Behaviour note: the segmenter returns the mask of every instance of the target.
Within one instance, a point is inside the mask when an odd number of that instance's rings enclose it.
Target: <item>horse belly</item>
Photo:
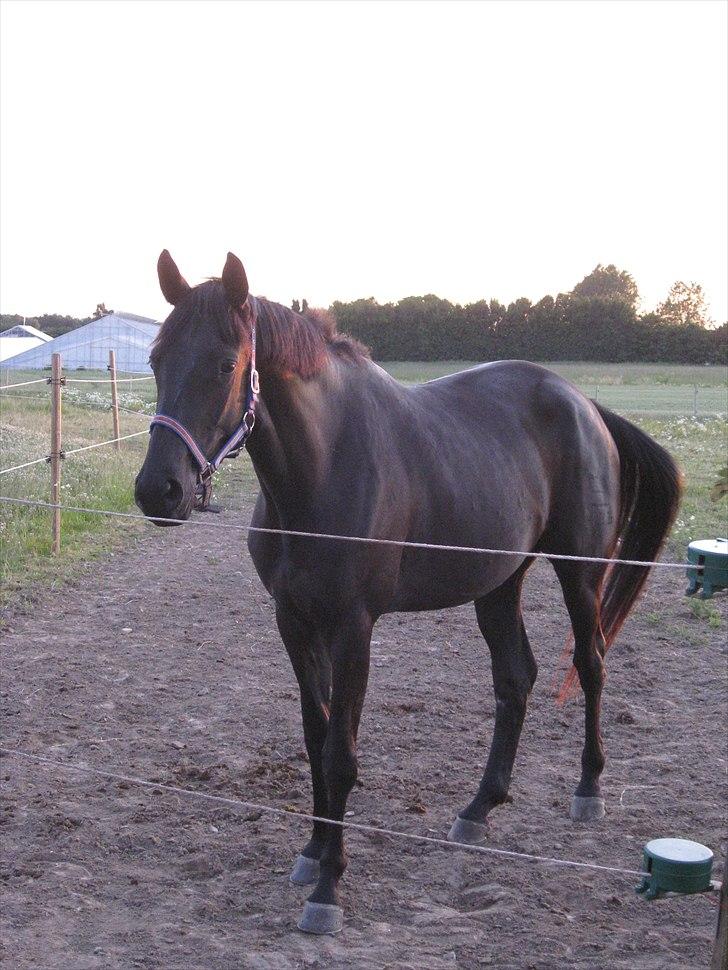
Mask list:
[[[480,552],[465,552],[404,548],[391,610],[401,611],[442,609],[467,603],[496,589],[514,573],[525,559],[525,555],[504,555]],[[515,528],[503,534],[479,532],[464,539],[456,535],[451,538],[438,537],[432,541],[433,545],[465,546],[469,549],[501,549],[527,553],[533,549],[541,533],[542,523],[532,522],[531,527]]]
[[[448,552],[433,550],[415,550],[407,549],[404,553],[390,611],[418,611],[449,608],[473,601],[499,587],[519,568],[525,557],[521,555],[492,555],[474,552]],[[528,549],[531,545],[518,543],[519,548]]]
[[[448,481],[438,491],[438,501],[421,510],[410,530],[409,539],[437,546],[463,547],[467,549],[514,550],[517,555],[504,555],[484,552],[410,548],[403,548],[392,610],[424,610],[451,607],[479,598],[499,587],[520,567],[526,556],[517,554],[534,550],[543,532],[549,513],[549,485],[533,455],[502,455],[503,481],[497,489],[491,480],[486,487],[479,469],[461,471],[457,481]]]

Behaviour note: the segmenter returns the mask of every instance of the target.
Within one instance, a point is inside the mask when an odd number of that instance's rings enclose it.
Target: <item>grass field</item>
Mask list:
[[[708,492],[726,458],[728,436],[725,371],[717,367],[683,367],[660,365],[600,365],[557,363],[548,365],[592,395],[598,386],[599,401],[628,416],[669,449],[686,471],[686,489],[683,503],[670,543],[670,554],[681,557],[689,540],[728,533],[728,505],[711,503]],[[48,511],[0,503],[0,603],[31,597],[36,586],[57,582],[74,573],[76,565],[109,550],[149,526],[82,513],[64,513],[61,558],[50,557],[50,523]],[[133,512],[133,481],[145,454],[147,439],[144,434],[123,443],[120,454],[107,447],[67,457],[62,470],[62,503]],[[3,469],[48,453],[50,417],[48,386],[42,383],[0,395],[0,421]],[[66,451],[112,437],[109,385],[69,384],[64,391],[63,444]],[[143,430],[155,404],[155,382],[120,382],[120,395],[122,434]],[[0,476],[0,495],[48,501],[50,471],[45,463]],[[467,362],[405,363],[386,364],[393,376],[408,382],[431,379],[469,366]],[[248,458],[225,464],[216,482],[216,495],[224,503],[226,492],[236,488],[254,489],[256,485]],[[11,372],[11,384],[35,378],[38,373]],[[693,418],[693,386],[698,382],[699,418]],[[74,375],[87,379],[109,375],[78,372]]]

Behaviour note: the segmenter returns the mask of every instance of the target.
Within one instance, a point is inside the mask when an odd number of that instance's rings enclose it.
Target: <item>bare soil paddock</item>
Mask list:
[[[647,903],[635,895],[630,877],[508,860],[350,833],[350,866],[343,880],[346,926],[338,938],[307,938],[294,928],[305,893],[288,886],[287,871],[308,835],[303,823],[3,757],[1,908],[4,966],[50,970],[367,968],[560,968],[642,970],[708,967],[717,912],[715,896],[680,897]],[[76,584],[43,594],[34,607],[11,617],[4,632],[2,744],[65,761],[107,768],[164,783],[300,810],[309,810],[308,768],[302,745],[296,684],[276,631],[272,611],[243,547],[242,534],[192,528],[147,532],[132,548],[95,565]],[[591,829],[570,823],[566,809],[577,778],[582,739],[582,703],[556,708],[550,688],[568,626],[551,568],[538,564],[527,582],[527,625],[541,668],[524,731],[510,803],[492,815],[491,842],[498,847],[638,869],[645,840],[664,835],[690,836],[713,847],[718,874],[726,837],[726,599],[713,600],[723,620],[717,629],[691,614],[680,574],[660,572],[609,657],[603,723],[609,758],[604,778],[608,817]],[[384,618],[375,629],[370,687],[360,735],[361,779],[350,800],[353,820],[441,837],[477,786],[494,720],[489,658],[469,607],[445,612]],[[248,521],[248,507],[216,518],[217,523]]]

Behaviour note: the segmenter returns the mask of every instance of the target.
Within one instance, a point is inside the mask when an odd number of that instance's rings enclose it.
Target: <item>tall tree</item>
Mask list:
[[[665,301],[657,307],[656,312],[663,321],[676,326],[695,326],[704,328],[713,323],[708,314],[703,287],[695,282],[688,283],[681,281],[676,281],[672,286]]]
[[[598,263],[594,270],[572,289],[572,295],[578,297],[617,300],[625,303],[633,309],[636,309],[639,298],[638,288],[633,277],[629,272],[617,269],[612,263],[606,266]]]

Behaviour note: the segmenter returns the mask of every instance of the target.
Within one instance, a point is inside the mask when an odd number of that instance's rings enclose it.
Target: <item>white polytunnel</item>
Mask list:
[[[111,312],[80,327],[14,356],[2,362],[3,369],[19,369],[28,370],[50,368],[52,353],[61,353],[63,370],[106,370],[109,360],[109,350],[115,350],[117,371],[125,373],[150,373],[149,356],[151,346],[158,333],[160,324],[152,319],[125,312]]]

